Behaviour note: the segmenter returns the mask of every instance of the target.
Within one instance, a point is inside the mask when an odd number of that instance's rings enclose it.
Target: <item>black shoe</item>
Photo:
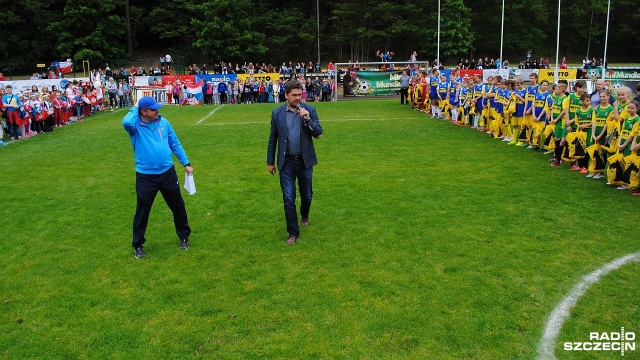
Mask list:
[[[188,238],[182,238],[181,240],[180,238],[180,243],[179,248],[182,250],[184,250],[188,248],[189,246],[189,242]]]
[[[134,248],[134,257],[137,258],[142,258],[146,256],[146,255],[143,249],[143,246],[139,246],[141,247]]]

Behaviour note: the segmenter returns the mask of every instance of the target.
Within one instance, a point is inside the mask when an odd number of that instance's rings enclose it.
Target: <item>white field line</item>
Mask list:
[[[356,118],[350,119],[333,119],[321,120],[321,123],[330,122],[337,122],[360,121],[385,121],[408,120],[414,120],[417,118]],[[207,123],[202,125],[212,126],[229,125],[239,125],[262,124],[269,124],[271,120],[267,120],[263,121],[245,122],[221,123]],[[203,120],[207,118],[213,114],[209,114]],[[201,121],[197,122],[196,125],[200,125]]]
[[[224,104],[219,107],[210,112],[210,113],[201,119],[197,122],[196,121],[196,125],[198,125],[202,123],[203,121],[212,116],[212,115],[226,105],[224,105]]]
[[[572,309],[590,287],[612,271],[616,270],[630,262],[640,262],[640,251],[619,258],[605,265],[586,275],[574,286],[566,297],[558,304],[549,317],[540,343],[538,349],[537,360],[548,360],[557,359],[554,351],[557,339],[564,323],[569,317]]]

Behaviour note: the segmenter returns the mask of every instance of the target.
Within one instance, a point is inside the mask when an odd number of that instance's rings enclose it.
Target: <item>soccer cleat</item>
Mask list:
[[[146,255],[143,249],[143,246],[139,246],[141,247],[134,248],[134,257],[137,258],[142,258],[146,256]]]
[[[616,188],[619,190],[628,190],[629,188],[629,187],[625,185],[622,185]]]
[[[597,174],[593,174],[589,173],[590,174],[586,175],[586,178],[592,178]]]
[[[550,162],[555,162],[558,160],[554,157],[547,160]]]
[[[552,167],[556,167],[560,165],[560,162],[556,161],[554,161],[551,165]]]
[[[583,168],[585,167],[581,168],[580,173],[583,174],[587,174],[588,172],[587,168]]]
[[[530,145],[525,148],[527,149],[536,149],[537,147],[533,145]]]
[[[547,150],[547,151],[543,153],[546,155],[555,153],[554,152],[554,150]]]
[[[598,173],[596,174],[591,178],[596,179],[600,179],[604,178],[604,175],[602,173]]]
[[[579,171],[581,170],[579,166],[578,165],[574,165],[569,169],[572,171]]]
[[[182,238],[181,240],[180,238],[180,243],[179,247],[181,250],[185,250],[185,249],[189,248],[189,242],[188,238]]]

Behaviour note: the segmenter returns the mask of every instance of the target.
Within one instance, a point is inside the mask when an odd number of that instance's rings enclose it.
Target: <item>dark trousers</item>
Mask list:
[[[180,188],[175,168],[173,167],[161,174],[143,174],[136,171],[136,182],[137,204],[133,224],[133,239],[132,246],[135,248],[145,244],[145,234],[151,209],[155,198],[158,191],[160,191],[165,201],[171,210],[173,214],[176,233],[179,238],[186,238],[190,235],[191,231],[188,221],[184,201],[181,195]]]
[[[115,91],[114,93],[109,92],[108,94],[109,98],[110,106],[115,107],[119,106],[116,100],[116,95]]]
[[[308,218],[312,199],[312,179],[313,167],[306,168],[301,156],[296,160],[288,155],[280,172],[280,183],[283,195],[284,207],[287,229],[289,236],[293,236],[298,237],[300,233],[296,208],[296,190],[295,185],[297,178],[301,201],[300,215],[304,218]]]
[[[406,101],[407,105],[409,103],[408,94],[408,88],[401,88],[400,90],[401,100],[401,104],[405,104]]]

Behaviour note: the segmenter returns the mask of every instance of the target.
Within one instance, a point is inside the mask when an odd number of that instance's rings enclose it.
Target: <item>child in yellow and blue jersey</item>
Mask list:
[[[437,69],[433,69],[428,79],[429,92],[429,96],[431,105],[431,110],[432,108],[431,115],[434,117],[441,117],[441,110],[439,106],[438,87],[439,78]]]
[[[521,146],[525,144],[518,139],[520,132],[523,128],[524,122],[524,117],[526,102],[526,97],[527,91],[521,78],[517,77],[515,80],[515,88],[512,94],[512,101],[515,101],[515,111],[512,117],[511,123],[514,129],[513,132],[513,140],[508,144],[512,145]]]
[[[540,86],[538,83],[538,74],[532,73],[529,77],[530,84],[527,88],[525,99],[525,113],[523,123],[531,128],[531,132],[533,135],[534,121],[534,117],[533,113],[535,96],[539,90]],[[530,144],[528,148],[532,149],[536,147]],[[528,143],[523,143],[524,146]]]
[[[526,148],[531,149],[539,149],[543,142],[543,135],[544,129],[548,123],[550,114],[550,110],[553,100],[548,90],[549,84],[548,80],[543,80],[540,85],[533,100],[532,110],[533,118],[533,130],[530,145]]]
[[[449,90],[448,99],[450,107],[451,115],[451,122],[458,122],[458,109],[460,101],[460,97],[461,83],[459,82],[452,81],[449,86]]]
[[[476,114],[474,114],[473,126],[471,127],[474,129],[483,130],[479,122],[482,115],[483,107],[483,95],[484,85],[479,77],[475,76],[473,78],[473,92],[472,105],[470,106],[475,106],[475,110]]]
[[[447,80],[446,75],[442,74],[438,83],[437,89],[438,99],[438,105],[440,113],[438,117],[448,119],[448,115],[445,111],[446,102],[449,90],[450,84]]]
[[[465,78],[462,83],[460,90],[460,103],[458,108],[459,112],[459,117],[458,122],[460,126],[465,126],[469,124],[468,118],[469,110],[469,103],[470,105],[469,97],[471,96],[469,84]]]

